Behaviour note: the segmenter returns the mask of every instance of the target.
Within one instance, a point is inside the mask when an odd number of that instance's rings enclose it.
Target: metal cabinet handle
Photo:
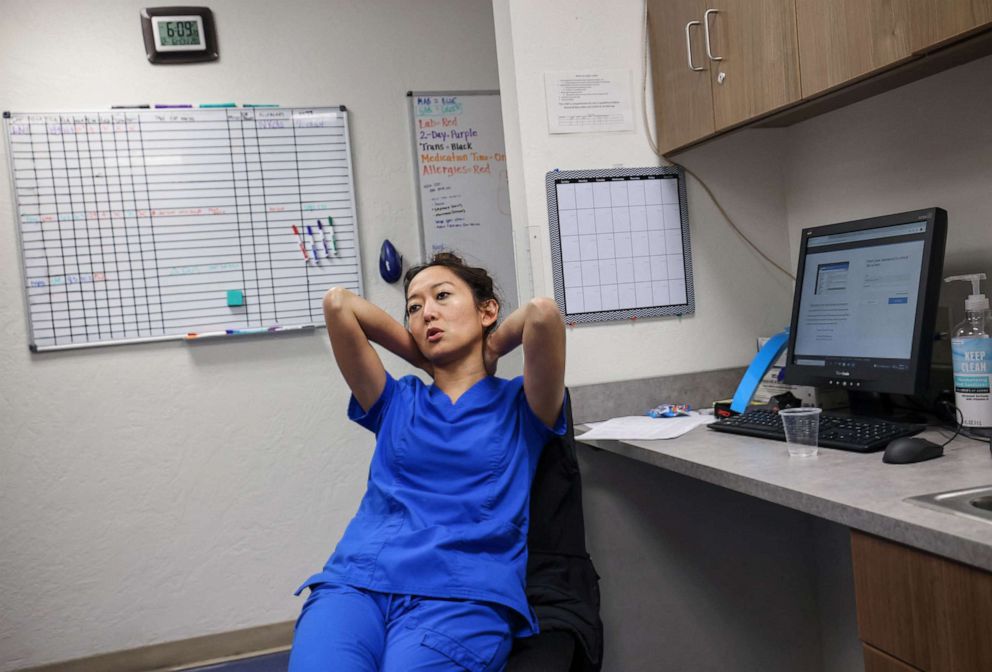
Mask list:
[[[685,31],[688,65],[689,69],[695,71],[701,71],[705,69],[701,66],[695,66],[692,59],[692,55],[690,31],[691,27],[695,25],[697,26],[702,23],[699,21],[689,21],[685,27]]]
[[[714,56],[711,49],[710,28],[709,15],[719,13],[719,10],[715,9],[707,9],[704,14],[704,32],[706,52],[709,59],[713,61],[719,61],[723,60],[723,56]]]

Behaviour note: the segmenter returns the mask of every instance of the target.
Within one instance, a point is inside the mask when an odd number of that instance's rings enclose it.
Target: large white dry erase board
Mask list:
[[[456,251],[469,263],[486,268],[493,277],[502,300],[503,315],[508,314],[516,307],[518,300],[501,109],[498,90],[474,92],[412,92],[408,94],[410,110],[422,236],[422,252],[426,258],[441,250]]]
[[[347,113],[343,107],[138,110],[95,112],[4,113],[32,350],[45,350],[186,337],[191,333],[223,333],[227,330],[269,329],[322,324],[321,296],[332,284],[362,291]]]
[[[693,314],[695,306],[684,173],[680,167],[553,171],[546,174],[555,297],[567,323],[583,323],[633,318]]]

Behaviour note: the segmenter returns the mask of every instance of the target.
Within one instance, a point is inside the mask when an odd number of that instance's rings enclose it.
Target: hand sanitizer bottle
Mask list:
[[[992,427],[992,339],[989,332],[992,327],[992,314],[989,310],[989,299],[981,292],[980,281],[986,279],[986,275],[981,273],[944,278],[945,282],[956,281],[971,281],[972,291],[965,303],[966,318],[955,329],[952,340],[953,373],[956,405],[963,415],[963,426],[971,429]]]

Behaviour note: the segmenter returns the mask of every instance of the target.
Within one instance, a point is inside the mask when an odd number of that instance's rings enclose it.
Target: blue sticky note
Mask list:
[[[227,290],[227,305],[230,307],[239,307],[244,305],[244,294],[243,290]]]

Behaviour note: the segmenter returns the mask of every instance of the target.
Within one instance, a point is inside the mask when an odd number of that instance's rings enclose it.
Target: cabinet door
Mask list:
[[[928,0],[796,0],[802,88],[802,96],[806,98],[908,58],[928,42]]]
[[[916,668],[908,665],[899,660],[880,651],[866,644],[863,644],[864,664],[865,672],[921,672]]]
[[[691,22],[701,22],[704,7],[703,0],[648,0],[648,20],[656,121],[659,147],[663,153],[712,134],[714,130],[712,98],[709,75],[709,64],[704,54],[702,23],[686,27]],[[701,70],[690,69],[690,52],[692,65]]]
[[[987,672],[992,669],[992,574],[975,568],[852,530],[851,544],[859,633],[862,641],[915,667],[930,672]]]
[[[930,0],[933,7],[933,26],[932,43],[939,43],[992,24],[992,0]]]
[[[796,28],[795,0],[709,0],[705,17],[710,38],[710,54],[717,60],[710,60],[715,124],[717,130],[723,129],[786,106],[800,99],[799,67]]]

